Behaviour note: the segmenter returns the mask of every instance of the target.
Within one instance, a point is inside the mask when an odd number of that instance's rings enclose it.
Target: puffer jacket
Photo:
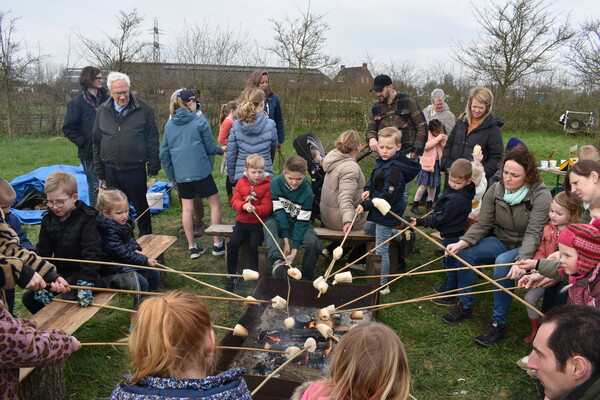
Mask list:
[[[94,167],[97,177],[102,180],[106,179],[105,165],[118,170],[127,170],[147,167],[147,174],[156,175],[160,169],[158,129],[156,123],[154,111],[147,102],[130,93],[130,100],[126,107],[119,113],[114,109],[114,100],[110,98],[98,108],[93,130],[93,139]]]
[[[237,211],[236,220],[245,223],[259,224],[260,222],[253,213],[249,213],[242,207],[247,203],[246,199],[252,194],[254,194],[255,199],[250,202],[255,208],[256,213],[264,222],[272,213],[273,205],[270,188],[271,178],[267,177],[253,185],[245,174],[241,179],[237,182],[231,203],[232,208]]]
[[[62,129],[66,137],[78,147],[78,158],[82,160],[93,160],[93,155],[92,132],[96,115],[96,108],[84,100],[82,92],[71,100],[67,106],[67,111],[64,120]],[[108,98],[108,94],[104,88],[99,88],[97,94],[99,103],[104,103]]]
[[[336,149],[328,153],[323,161],[323,169],[326,173],[322,189],[320,204],[321,219],[325,227],[336,230],[342,230],[344,225],[351,223],[354,216],[356,207],[361,203],[361,195],[365,186],[365,178],[355,158],[349,154],[343,153]],[[368,214],[364,213],[356,218],[353,226],[353,230],[362,230]]]
[[[488,235],[492,229],[495,236],[510,249],[520,248],[517,259],[531,259],[539,244],[542,232],[549,219],[549,209],[552,198],[550,192],[542,181],[532,185],[522,201],[515,205],[511,206],[503,200],[505,189],[502,182],[498,182],[491,186],[484,196],[480,213],[475,222],[461,238],[473,246]]]
[[[160,158],[168,178],[172,181],[183,183],[202,180],[212,174],[212,164],[209,157],[213,155],[223,154],[222,148],[216,145],[207,119],[202,115],[187,110],[183,108],[178,108],[170,120],[166,123],[163,139],[160,150]]]
[[[102,238],[102,259],[105,261],[146,266],[148,259],[145,255],[134,252],[135,250],[142,251],[141,247],[133,237],[132,219],[130,217],[127,223],[120,225],[113,220],[100,215],[97,217],[98,229]],[[101,276],[106,276],[118,273],[134,270],[129,267],[122,267],[110,265],[102,265],[100,271]]]
[[[252,400],[251,394],[243,377],[246,369],[240,367],[220,373],[215,376],[210,376],[200,379],[183,379],[152,377],[144,377],[133,385],[119,384],[114,390],[110,398],[112,400],[237,400]]]
[[[251,124],[238,120],[234,121],[227,144],[227,172],[231,183],[235,182],[243,176],[245,165],[245,161],[248,156],[255,153],[261,155],[265,160],[265,170],[271,175],[273,175],[273,169],[271,157],[271,152],[277,148],[278,142],[276,126],[274,121],[269,119],[264,113],[257,113],[255,122]]]
[[[473,182],[458,190],[454,190],[448,185],[444,192],[436,204],[432,215],[417,220],[417,226],[423,226],[438,229],[443,237],[457,237],[463,234],[468,226],[469,222],[468,217],[472,207],[472,201],[475,195],[475,186]]]
[[[424,152],[420,159],[420,162],[422,170],[428,172],[434,172],[436,160],[439,160],[441,164],[443,150],[448,138],[447,135],[442,133],[437,136],[434,136],[430,133],[428,133],[428,138],[426,143]]]
[[[447,171],[455,160],[462,158],[473,161],[472,153],[475,145],[480,144],[483,155],[482,164],[484,167],[486,178],[489,180],[496,172],[504,150],[501,131],[500,128],[505,124],[500,118],[490,113],[481,123],[481,124],[467,135],[468,125],[465,114],[458,118],[454,127],[448,138],[443,152],[442,165],[442,170]]]
[[[44,214],[41,224],[39,236],[39,241],[36,246],[37,252],[41,257],[54,257],[95,261],[101,261],[102,243],[96,222],[97,211],[81,201],[77,200],[74,208],[68,218],[63,221],[51,210]],[[56,261],[55,264],[60,275],[66,278],[91,282],[96,286],[100,286],[99,277],[99,265],[87,263]]]
[[[285,139],[285,130],[282,109],[279,97],[275,94],[271,92],[268,96],[265,102],[265,110],[268,114],[269,118],[275,122],[277,133],[278,142],[283,143]]]
[[[379,157],[376,161],[374,169],[368,184],[364,189],[370,191],[370,198],[361,203],[366,211],[370,211],[367,220],[388,227],[393,227],[400,223],[395,217],[389,214],[383,215],[372,205],[372,198],[383,198],[390,204],[392,212],[401,215],[406,205],[404,204],[403,195],[406,183],[412,181],[417,175],[421,169],[420,164],[413,159],[407,158],[404,153],[398,152],[386,161]]]

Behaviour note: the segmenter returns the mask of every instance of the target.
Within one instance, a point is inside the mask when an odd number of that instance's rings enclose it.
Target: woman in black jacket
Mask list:
[[[447,171],[455,160],[463,158],[473,161],[473,153],[475,146],[479,145],[483,156],[482,163],[488,181],[496,172],[504,150],[500,128],[504,125],[503,121],[491,113],[493,101],[493,94],[488,88],[476,87],[471,89],[465,112],[457,119],[456,123],[449,136],[444,149],[442,159],[442,170]]]

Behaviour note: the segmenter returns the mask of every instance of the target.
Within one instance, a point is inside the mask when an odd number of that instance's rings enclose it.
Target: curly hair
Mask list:
[[[506,161],[514,161],[523,167],[525,171],[525,183],[530,185],[542,181],[537,167],[537,163],[534,154],[525,146],[519,145],[505,152],[500,164],[500,168],[503,169]]]

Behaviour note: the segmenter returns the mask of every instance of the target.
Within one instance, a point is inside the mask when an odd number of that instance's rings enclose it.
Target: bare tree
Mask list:
[[[595,85],[600,85],[600,19],[588,21],[583,24],[579,33],[574,39],[570,45],[568,51],[565,56],[569,64],[575,69],[577,77],[584,83]]]
[[[82,43],[81,53],[84,58],[89,62],[105,69],[127,73],[131,73],[132,67],[130,63],[144,61],[149,58],[149,52],[151,45],[147,42],[140,40],[141,35],[140,28],[144,18],[138,15],[137,8],[129,12],[119,11],[118,20],[118,34],[111,36],[105,34],[106,40],[98,41],[93,40],[86,37],[80,32],[78,36]]]
[[[496,86],[498,98],[503,98],[507,90],[520,79],[528,75],[548,69],[548,61],[553,52],[570,40],[574,34],[568,24],[568,18],[563,22],[559,21],[560,13],[551,10],[539,0],[510,0],[503,4],[493,2],[488,5],[481,3],[472,3],[473,12],[480,28],[477,39],[466,42],[456,42],[453,47],[455,60],[471,69],[478,77],[483,77]]]
[[[18,40],[13,37],[16,31],[16,21],[20,18],[8,18],[8,12],[0,11],[0,40],[1,44],[0,65],[0,79],[2,82],[2,89],[6,102],[7,135],[8,141],[13,141],[14,137],[13,126],[13,103],[11,100],[11,95],[16,86],[26,84],[32,72],[43,57],[40,54],[36,55],[29,51],[24,41]]]

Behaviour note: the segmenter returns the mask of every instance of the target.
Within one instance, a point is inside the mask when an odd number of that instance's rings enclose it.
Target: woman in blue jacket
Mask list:
[[[228,175],[230,182],[234,184],[243,176],[246,158],[251,154],[260,154],[265,160],[265,169],[272,177],[273,173],[273,168],[271,155],[277,147],[277,133],[275,123],[266,116],[264,112],[264,104],[265,97],[264,92],[260,89],[251,89],[244,92],[245,97],[238,111],[239,119],[235,121],[231,130],[227,146],[227,163]]]
[[[192,260],[204,253],[204,249],[196,245],[194,237],[193,224],[194,197],[207,198],[211,211],[211,224],[221,224],[221,206],[217,188],[212,175],[212,165],[209,155],[224,155],[224,149],[216,145],[208,122],[204,116],[196,114],[196,106],[198,102],[193,91],[184,88],[170,104],[171,118],[165,126],[164,135],[160,151],[160,158],[168,178],[172,181],[177,183],[182,201],[182,221],[191,256]],[[221,236],[214,236],[212,255],[219,256],[225,254],[225,246]]]
[[[285,131],[282,108],[279,97],[274,93],[272,92],[269,79],[268,72],[265,70],[255,70],[249,77],[246,83],[246,90],[254,88],[258,88],[264,91],[265,95],[265,105],[264,109],[269,118],[275,122],[277,132],[278,148],[281,146],[285,139]]]

